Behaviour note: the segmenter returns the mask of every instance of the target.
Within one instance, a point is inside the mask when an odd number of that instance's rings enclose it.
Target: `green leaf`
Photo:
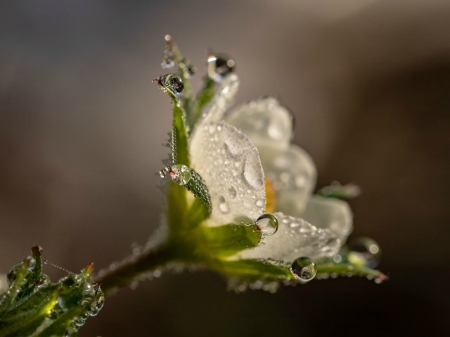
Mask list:
[[[195,198],[194,201],[191,206],[188,213],[188,223],[191,227],[195,227],[200,224],[210,216],[210,211],[208,207],[204,202],[203,200],[199,198]]]
[[[190,162],[189,157],[188,139],[186,126],[185,119],[185,113],[177,99],[173,98],[174,102],[173,115],[173,135],[172,135],[175,148],[174,151],[175,159],[173,164],[180,164],[185,165],[189,167]]]
[[[351,251],[346,247],[343,247],[339,253],[332,258],[326,258],[316,261],[317,269],[317,278],[324,278],[342,276],[355,276],[366,277],[369,279],[374,279],[378,281],[383,281],[389,278],[380,271],[368,267],[367,262],[359,253]]]
[[[206,207],[207,217],[211,214],[212,208],[212,204],[208,189],[202,177],[194,170],[190,169],[191,174],[191,178],[185,186],[189,191],[193,193],[194,197],[200,199]],[[200,223],[201,222],[194,222],[193,224],[194,226]]]
[[[255,247],[260,241],[261,237],[261,232],[256,229],[257,225],[243,225],[229,224],[224,226],[212,227],[203,226],[203,232],[210,251],[212,252],[214,256],[221,258],[228,257],[246,249]]]
[[[203,108],[211,101],[215,94],[215,89],[216,83],[213,79],[208,76],[205,76],[204,83],[203,87],[199,93],[189,116],[189,125],[192,130],[201,117]]]
[[[173,41],[171,37],[167,39],[167,44],[172,51],[177,65],[184,85],[183,94],[183,104],[185,111],[189,114],[191,110],[194,98],[190,81],[190,74],[188,68],[188,62],[182,55],[177,45]]]
[[[295,280],[295,278],[288,266],[281,262],[269,260],[243,259],[245,260],[221,261],[215,268],[216,270],[227,275],[236,277],[242,280],[250,282],[259,281]]]
[[[0,337],[25,336],[43,336],[43,330],[52,327],[52,333],[47,335],[63,335],[69,326],[74,325],[75,321],[81,326],[87,317],[97,313],[103,305],[103,294],[98,286],[91,283],[90,276],[92,269],[92,263],[79,274],[67,276],[55,283],[51,283],[48,277],[42,273],[42,261],[41,256],[42,248],[33,246],[32,257],[25,258],[24,262],[13,267],[8,275],[12,281],[7,292],[1,296],[0,329]],[[76,332],[70,330],[71,336],[75,336]]]

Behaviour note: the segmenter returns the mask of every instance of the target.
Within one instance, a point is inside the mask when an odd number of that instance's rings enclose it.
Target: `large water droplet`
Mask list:
[[[369,238],[364,237],[353,240],[349,246],[351,252],[349,255],[349,260],[356,260],[361,257],[367,262],[367,266],[371,268],[375,268],[379,264],[381,255],[381,250],[377,242]]]
[[[274,234],[277,232],[278,228],[278,221],[276,217],[274,215],[270,214],[263,214],[257,219],[255,223],[261,231],[261,233],[265,235],[265,236],[269,236]]]
[[[176,97],[178,97],[182,92],[184,88],[184,85],[182,80],[180,76],[176,74],[167,74],[162,76],[161,76],[157,79],[155,81],[166,90],[167,90],[171,93]]]
[[[191,172],[190,168],[184,165],[177,164],[177,165],[170,166],[168,171],[171,178],[176,184],[182,185],[182,186],[187,184],[191,179]]]
[[[315,277],[317,272],[317,268],[315,264],[310,258],[306,257],[300,257],[293,261],[293,262],[291,266],[291,270],[292,272],[296,277],[298,279],[302,282],[307,282],[311,280]]]
[[[219,82],[223,80],[226,76],[234,71],[235,63],[233,59],[228,56],[224,54],[216,54],[208,56],[208,76],[214,80],[214,81]]]

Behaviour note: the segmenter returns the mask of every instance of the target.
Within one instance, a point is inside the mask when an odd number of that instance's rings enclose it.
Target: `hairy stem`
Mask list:
[[[126,259],[120,263],[118,267],[113,269],[109,268],[107,272],[100,276],[95,277],[94,281],[100,285],[103,292],[107,295],[112,293],[119,289],[124,287],[130,284],[140,276],[146,273],[153,271],[166,265],[174,260],[173,250],[168,246],[161,246],[154,249],[146,251],[141,254]]]

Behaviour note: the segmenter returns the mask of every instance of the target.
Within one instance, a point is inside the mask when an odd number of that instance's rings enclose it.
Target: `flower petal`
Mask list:
[[[350,207],[346,201],[314,195],[310,199],[302,215],[303,218],[317,227],[324,229],[328,229],[334,233],[343,243],[351,232],[353,227],[353,216]]]
[[[264,212],[266,203],[265,195],[264,176],[258,152],[247,137],[233,126],[222,121],[212,123],[204,122],[198,127],[191,140],[190,151],[192,166],[203,178],[209,190],[213,207],[209,224],[218,226],[229,223],[236,223],[242,221],[254,221]]]
[[[301,216],[303,211],[315,185],[317,173],[315,166],[310,156],[302,149],[296,145],[292,145],[284,151],[277,151],[271,147],[259,147],[261,159],[267,178],[269,178],[275,191],[276,197],[276,210],[297,217]]]
[[[226,119],[227,122],[235,126],[247,135],[255,146],[259,149],[261,146],[270,145],[279,149],[286,149],[289,145],[292,135],[292,119],[291,115],[287,109],[280,105],[277,99],[270,97],[264,97],[257,100],[242,105],[233,110]]]
[[[341,241],[330,230],[318,228],[300,218],[295,218],[278,212],[273,214],[278,220],[279,224],[278,230],[274,235],[264,238],[263,244],[251,249],[246,250],[238,255],[242,258],[256,258],[282,260],[286,262],[291,262],[297,258],[302,256],[306,256],[312,259],[318,259],[323,257],[335,255],[340,250]]]

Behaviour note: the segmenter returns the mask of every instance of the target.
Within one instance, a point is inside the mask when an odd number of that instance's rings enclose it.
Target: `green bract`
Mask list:
[[[51,336],[76,336],[78,330],[89,316],[95,316],[102,309],[104,301],[103,293],[98,285],[91,283],[90,275],[93,268],[92,264],[77,274],[67,276],[55,283],[51,282],[48,276],[42,273],[41,247],[32,247],[32,254],[22,262],[11,268],[8,274],[8,288],[0,299],[0,337],[15,336],[44,337]]]

